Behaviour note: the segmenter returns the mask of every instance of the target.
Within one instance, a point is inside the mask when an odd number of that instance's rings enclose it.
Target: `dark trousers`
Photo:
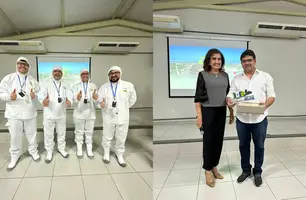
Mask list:
[[[251,173],[251,170],[252,166],[250,163],[250,146],[251,138],[253,138],[253,140],[255,148],[255,162],[254,160],[255,165],[253,169],[253,174],[261,174],[262,172],[262,167],[264,159],[264,144],[266,137],[268,122],[267,118],[265,118],[262,122],[254,124],[248,124],[241,122],[238,118],[236,121],[236,126],[239,139],[239,147],[241,158],[241,167],[244,173]]]
[[[204,133],[203,138],[203,157],[204,161],[203,168],[206,170],[211,170],[219,164],[219,162],[222,150],[223,144],[224,133],[226,120],[226,106],[221,106],[223,107],[202,107],[202,121]]]

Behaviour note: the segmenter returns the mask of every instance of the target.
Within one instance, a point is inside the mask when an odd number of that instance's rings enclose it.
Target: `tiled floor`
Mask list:
[[[12,172],[7,172],[6,169],[8,163],[9,155],[8,151],[9,145],[7,136],[0,134],[0,200],[97,200],[105,199],[110,200],[148,200],[152,199],[153,178],[152,161],[152,138],[148,136],[141,136],[137,138],[137,142],[131,141],[127,143],[127,149],[125,155],[128,166],[125,168],[121,168],[114,157],[111,158],[111,163],[106,165],[102,160],[102,151],[100,147],[95,149],[95,156],[92,160],[87,158],[86,153],[82,159],[78,159],[75,154],[75,146],[72,140],[68,141],[67,148],[71,156],[67,159],[62,158],[58,153],[49,165],[44,162],[45,156],[45,152],[42,153],[42,160],[36,164],[27,154],[23,155],[22,159]],[[40,150],[43,151],[43,147],[40,143]],[[24,151],[26,151],[26,145],[24,145]]]
[[[225,141],[219,167],[219,171],[225,176],[224,180],[217,181],[215,188],[210,188],[205,184],[204,171],[201,167],[202,163],[202,143],[196,143],[164,144],[158,145],[154,145],[154,200],[201,200],[205,199],[218,200],[283,200],[287,199],[298,200],[306,200],[306,138],[292,138],[276,139],[267,139],[264,165],[263,170],[264,183],[261,187],[257,188],[253,185],[253,179],[248,179],[245,183],[239,184],[235,181],[241,172],[240,165],[240,155],[238,149],[238,141],[234,140],[230,141]],[[253,162],[253,154],[251,159]]]
[[[162,121],[154,122],[154,136],[153,140],[158,141],[179,140],[198,139],[203,138],[196,126],[195,120],[183,120],[181,121]],[[270,117],[269,120],[268,130],[268,134],[272,135],[297,134],[306,134],[306,117],[296,117],[276,118]],[[236,130],[235,123],[229,125],[227,122],[225,132],[225,137],[230,137],[237,136]]]

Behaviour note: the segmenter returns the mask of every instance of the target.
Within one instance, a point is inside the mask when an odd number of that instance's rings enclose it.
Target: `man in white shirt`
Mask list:
[[[43,112],[44,138],[45,148],[47,152],[46,159],[45,158],[46,163],[50,163],[53,157],[54,143],[54,128],[56,128],[57,136],[57,140],[58,150],[61,155],[65,158],[69,156],[68,152],[65,150],[66,146],[66,108],[71,107],[73,96],[72,91],[68,83],[62,80],[63,73],[61,67],[54,67],[51,74],[54,77],[42,84],[41,89],[39,96],[39,101],[44,105]]]
[[[240,184],[242,182],[251,175],[251,170],[252,166],[250,163],[250,146],[251,138],[253,138],[255,149],[255,158],[253,172],[255,185],[258,187],[262,184],[262,167],[264,159],[264,143],[266,136],[268,122],[267,118],[268,112],[268,108],[275,102],[275,95],[273,83],[273,78],[267,73],[260,70],[256,69],[256,54],[251,50],[245,50],[240,57],[244,73],[235,76],[232,81],[230,91],[227,98],[227,104],[232,107],[236,105],[233,100],[235,94],[242,92],[251,93],[243,98],[251,102],[256,102],[265,106],[265,110],[264,114],[237,113],[236,127],[239,139],[239,148],[241,156],[241,163],[242,173],[237,180]]]
[[[83,69],[80,73],[81,78],[81,82],[73,86],[74,99],[76,104],[77,104],[73,114],[74,121],[75,127],[75,140],[77,147],[77,157],[81,158],[83,154],[82,147],[85,134],[86,147],[87,151],[87,155],[89,158],[93,158],[92,146],[93,142],[93,135],[94,125],[96,117],[96,113],[95,106],[98,101],[97,86],[89,80],[89,73],[87,69]]]
[[[99,97],[99,102],[102,110],[103,124],[103,131],[102,144],[104,151],[103,161],[106,163],[110,163],[110,151],[111,141],[115,135],[116,140],[115,151],[118,162],[121,167],[126,167],[126,164],[123,155],[125,151],[125,143],[129,127],[129,110],[135,103],[137,99],[136,92],[132,83],[125,81],[121,80],[122,73],[121,68],[117,66],[113,66],[108,70],[109,81],[100,88],[98,93]]]
[[[6,125],[8,127],[10,135],[10,154],[11,160],[7,168],[8,172],[14,169],[19,159],[22,152],[22,137],[23,131],[28,141],[28,150],[34,161],[39,161],[40,157],[38,153],[37,146],[36,136],[37,132],[36,120],[37,114],[36,99],[36,95],[39,91],[39,85],[37,81],[29,73],[30,66],[28,59],[24,57],[18,57],[16,64],[16,72],[8,75],[3,78],[0,84],[0,99],[6,102],[6,108],[4,114],[8,121]]]

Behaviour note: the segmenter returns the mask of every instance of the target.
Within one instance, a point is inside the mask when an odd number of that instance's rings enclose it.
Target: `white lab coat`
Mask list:
[[[18,74],[22,85],[25,79],[25,75],[19,74],[17,71],[16,73],[12,73],[4,77],[1,82],[0,87],[0,100],[6,101],[5,118],[18,119],[31,119],[37,116],[37,101],[31,99],[30,94],[31,88],[36,95],[38,93],[40,88],[38,83],[32,76],[28,74],[26,82],[22,89],[26,92],[26,96],[22,97],[18,94],[21,90],[21,87],[19,81]],[[9,98],[14,89],[16,89],[17,98],[14,102]]]
[[[52,79],[41,85],[41,89],[39,95],[39,101],[42,105],[44,99],[49,95],[49,106],[43,108],[43,114],[44,136],[44,141],[47,152],[53,152],[54,148],[54,128],[56,128],[57,133],[58,151],[64,151],[66,146],[66,140],[65,142],[66,132],[66,97],[73,105],[73,94],[71,88],[68,83],[62,80],[58,81]],[[62,98],[62,102],[58,104],[58,92],[53,82],[54,81],[58,89],[61,82],[60,93],[60,97]]]
[[[29,144],[28,146],[28,150],[31,156],[37,154],[37,143],[36,139],[37,129],[36,123],[37,111],[37,102],[36,98],[31,100],[30,94],[31,88],[36,95],[38,93],[40,88],[38,83],[30,74],[26,75],[23,75],[16,72],[8,75],[3,78],[0,84],[0,99],[6,102],[6,107],[4,115],[8,120],[6,125],[8,128],[11,136],[10,143],[10,149],[9,149],[12,159],[19,159],[22,149],[22,134],[24,131]],[[17,99],[13,101],[9,98],[14,89],[16,89]],[[18,94],[21,90],[21,86],[25,81],[25,83],[22,89],[26,94],[23,98]],[[19,83],[18,75],[19,75],[21,84]],[[25,80],[25,76],[27,76],[26,82]]]
[[[129,123],[129,108],[133,106],[136,102],[137,98],[136,92],[133,84],[129,82],[121,80],[119,80],[117,88],[116,100],[117,102],[117,108],[112,108],[112,103],[114,99],[112,89],[110,84],[112,83],[108,82],[101,86],[98,93],[99,97],[99,101],[100,103],[104,97],[105,101],[105,107],[102,111],[103,121],[105,123],[124,124]],[[113,88],[115,91],[115,86]]]
[[[79,84],[74,85],[72,89],[73,93],[74,103],[75,101],[76,106],[74,110],[73,117],[79,119],[83,119],[83,120],[87,119],[91,119],[92,120],[96,119],[96,114],[95,110],[98,100],[96,101],[93,99],[92,98],[93,93],[96,89],[96,93],[98,93],[98,91],[97,86],[93,83],[89,82],[87,88],[87,93],[86,97],[87,97],[89,103],[85,104],[83,103],[85,98],[85,90],[83,86],[83,82],[77,83]],[[80,101],[77,100],[77,96],[80,91],[82,92],[82,97]]]
[[[99,95],[99,103],[105,98],[105,108],[102,108],[103,126],[103,130],[102,145],[105,153],[110,151],[111,141],[115,135],[116,141],[116,153],[123,154],[125,150],[125,143],[128,131],[129,125],[129,109],[136,103],[137,97],[135,89],[133,84],[127,81],[119,80],[118,83],[116,95],[116,108],[111,107],[114,100],[113,94],[110,82],[106,83],[100,88],[98,93]],[[115,86],[113,88],[115,91]]]
[[[41,89],[39,94],[39,98],[38,98],[40,103],[43,104],[43,100],[47,97],[48,94],[49,98],[49,105],[48,107],[44,107],[43,112],[44,118],[49,119],[62,119],[66,117],[66,109],[67,107],[65,101],[66,103],[66,97],[71,103],[72,106],[73,102],[73,94],[71,88],[68,83],[62,80],[58,81],[54,80],[55,79],[50,79],[50,80],[43,84],[41,84]],[[62,103],[58,103],[58,92],[53,82],[53,80],[56,84],[57,88],[59,88],[59,84],[61,83],[60,94],[61,99],[62,97]]]
[[[99,99],[95,100],[91,97],[96,89],[96,93],[98,92],[97,87],[94,83],[88,82],[87,91],[88,92],[85,92],[86,86],[84,88],[83,83],[84,82],[80,82],[73,86],[72,90],[73,92],[74,97],[74,101],[76,105],[73,115],[75,127],[75,140],[76,144],[81,145],[83,144],[83,138],[85,134],[85,140],[87,145],[91,145],[88,147],[90,148],[93,142],[92,135],[93,137],[94,124],[96,117],[96,106]],[[81,90],[82,96],[79,102],[77,99],[77,95]],[[84,102],[85,97],[85,95],[89,103],[85,104]]]

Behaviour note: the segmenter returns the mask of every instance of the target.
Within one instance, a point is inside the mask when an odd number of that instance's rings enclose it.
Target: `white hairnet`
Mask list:
[[[111,67],[110,68],[108,72],[108,76],[109,75],[111,71],[119,71],[122,76],[122,71],[120,67],[118,66],[113,66]]]
[[[28,65],[30,67],[30,65],[28,59],[25,57],[19,57],[16,62],[16,71],[18,72],[17,66],[18,68],[17,63],[20,62],[26,62]],[[28,75],[30,70],[30,69],[29,67],[29,69],[27,73]]]
[[[80,76],[81,78],[81,74],[84,72],[88,72],[89,74],[89,70],[87,69],[82,69],[80,72]],[[91,82],[90,78],[88,76],[88,82]]]
[[[54,66],[52,70],[52,72],[56,70],[58,70],[62,71],[62,67],[60,66]]]
[[[16,64],[21,61],[24,62],[25,62],[30,66],[28,59],[25,57],[19,57],[16,62]]]
[[[82,69],[80,73],[80,75],[84,72],[88,72],[89,74],[89,70],[87,69]]]

